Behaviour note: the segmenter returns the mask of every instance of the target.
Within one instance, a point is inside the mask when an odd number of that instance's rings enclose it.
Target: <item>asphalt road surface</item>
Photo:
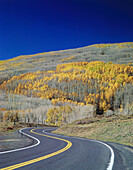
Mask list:
[[[33,145],[27,147],[9,151],[1,152],[0,155],[0,169],[5,170],[19,169],[30,170],[123,170],[130,169],[125,166],[119,156],[119,152],[113,149],[106,143],[98,141],[81,138],[71,137],[49,133],[55,129],[34,128],[36,129],[30,128],[25,129],[21,129],[23,130],[19,131],[25,135],[31,135],[28,137],[32,137],[34,141]]]

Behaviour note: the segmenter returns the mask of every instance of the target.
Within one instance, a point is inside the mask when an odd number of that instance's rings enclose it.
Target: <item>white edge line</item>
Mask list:
[[[88,139],[77,137],[68,136],[56,134],[53,135],[57,136],[56,135],[61,137],[62,136],[67,137],[74,138],[82,140],[88,140],[96,142],[104,145],[109,148],[109,149],[111,153],[110,161],[109,162],[108,166],[106,170],[112,170],[114,163],[114,159],[115,157],[113,149],[108,145],[106,143],[96,140]],[[47,130],[43,130],[43,132],[48,134],[48,132],[44,132]],[[46,129],[49,130],[55,130],[53,129]],[[53,134],[52,132],[51,134]]]
[[[90,140],[92,141],[100,143],[104,145],[110,149],[111,154],[110,161],[108,165],[107,170],[112,170],[114,163],[114,159],[115,155],[114,157],[114,152],[112,148],[110,146],[103,142],[95,140]]]
[[[27,149],[32,148],[40,144],[40,141],[36,138],[21,131],[28,128],[22,128],[24,129],[20,129],[19,132],[24,135],[36,140],[38,142],[35,144],[30,146],[17,149],[7,151],[1,152],[0,153],[0,154],[4,154],[18,151]]]
[[[115,158],[114,153],[114,152],[112,148],[108,145],[107,144],[100,141],[88,139],[86,139],[78,137],[72,137],[70,138],[74,138],[82,140],[88,140],[100,143],[104,145],[110,149],[111,155],[110,161],[108,166],[107,169],[108,170],[112,170],[114,162],[114,156]],[[13,150],[6,151],[2,152],[0,152],[0,154],[2,154],[18,151],[28,149],[36,146],[40,144],[40,141],[36,138],[21,131],[24,129],[26,129],[28,128],[24,128],[22,129],[20,129],[19,132],[26,136],[27,136],[36,140],[37,140],[37,143],[34,145],[33,145],[26,147]],[[62,136],[64,135],[53,134],[56,136],[56,135],[58,136]],[[48,133],[44,131],[46,131],[47,130],[43,130],[44,133]],[[53,129],[46,129],[49,130],[55,130]],[[68,136],[64,136],[65,137],[70,137]]]

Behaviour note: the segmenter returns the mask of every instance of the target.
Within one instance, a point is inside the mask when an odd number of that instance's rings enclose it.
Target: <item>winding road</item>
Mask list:
[[[33,145],[27,147],[9,151],[1,152],[0,153],[0,169],[3,170],[24,169],[25,170],[61,170],[113,170],[115,166],[114,165],[115,155],[113,150],[108,144],[98,141],[81,138],[64,136],[51,133],[53,129],[35,128],[37,129],[27,128],[25,129],[20,130],[20,133],[24,134],[33,139],[34,141]]]

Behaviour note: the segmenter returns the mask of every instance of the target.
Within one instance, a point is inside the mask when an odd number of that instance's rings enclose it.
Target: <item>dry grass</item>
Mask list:
[[[0,135],[4,134],[2,133],[7,133],[12,132],[16,130],[20,130],[19,129],[27,127],[27,128],[30,127],[46,127],[44,128],[49,127],[55,127],[57,126],[52,126],[44,124],[30,123],[17,122],[16,121],[15,126],[13,122],[0,122]]]
[[[116,117],[104,118],[93,118],[88,120],[88,122],[86,121],[87,119],[82,120],[66,125],[63,126],[56,130],[55,133],[68,135],[71,136],[86,137],[84,138],[95,139],[105,141],[107,141],[119,143],[133,146],[133,117],[118,117],[114,116]],[[86,122],[88,123],[85,123]]]
[[[16,124],[15,126],[13,122],[0,122],[0,134],[3,133],[11,132],[18,129],[25,127],[24,126],[19,124],[20,123],[16,123]]]

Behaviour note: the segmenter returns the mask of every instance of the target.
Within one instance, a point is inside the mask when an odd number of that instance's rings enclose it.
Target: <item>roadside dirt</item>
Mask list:
[[[133,146],[133,131],[132,133],[133,125],[133,117],[131,116],[124,117],[114,116],[115,117],[111,117],[93,118],[80,120],[63,126],[57,129],[54,133],[65,134],[63,135],[74,136],[82,137],[86,138],[100,140],[104,141],[120,143],[123,144]]]
[[[38,124],[30,123],[18,123],[15,125],[13,125],[13,123],[8,124],[8,123],[2,125],[2,122],[0,125],[0,152],[10,150],[16,149],[32,145],[34,142],[34,140],[20,133],[19,134],[19,129],[21,129],[27,127],[27,128],[30,127],[42,127],[47,128],[45,127],[50,127],[52,126],[47,126],[43,124],[39,124],[38,126]]]
[[[9,150],[16,149],[31,145],[32,143],[33,145],[33,140],[21,134],[20,134],[18,130],[13,131],[15,132],[1,133],[0,134],[0,152]]]

